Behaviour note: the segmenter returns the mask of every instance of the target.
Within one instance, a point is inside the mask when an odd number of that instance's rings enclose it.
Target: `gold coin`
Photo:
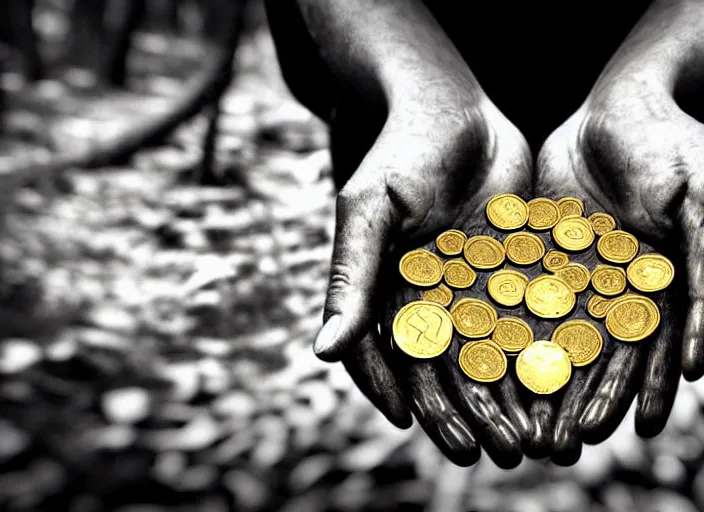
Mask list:
[[[607,298],[597,294],[592,294],[587,301],[586,306],[586,310],[589,315],[596,319],[601,319],[605,318],[609,308],[612,304],[612,299]]]
[[[562,217],[558,223],[553,227],[552,234],[554,241],[561,247],[569,251],[581,251],[586,249],[593,243],[595,236],[590,224],[588,220],[579,216],[570,215]]]
[[[588,287],[590,280],[590,273],[588,269],[580,263],[572,262],[555,271],[554,275],[565,282],[573,292],[578,293],[583,292]]]
[[[591,282],[595,291],[604,296],[611,297],[621,294],[626,289],[626,274],[621,268],[607,265],[597,265],[592,274]]]
[[[566,351],[554,342],[539,340],[527,346],[518,356],[516,362],[516,369],[517,377],[525,387],[537,394],[551,394],[562,388],[571,379],[572,365]]]
[[[566,253],[553,249],[549,249],[543,258],[542,262],[543,266],[547,271],[554,272],[563,267],[569,263],[569,257]]]
[[[599,240],[597,244],[597,249],[600,255],[606,260],[614,263],[618,263],[622,264],[630,262],[637,254],[639,249],[639,244],[636,238],[631,234],[621,230],[613,230],[603,235]]]
[[[453,293],[444,283],[440,283],[437,287],[423,291],[421,294],[423,300],[437,303],[445,307],[449,306],[451,304],[454,297]]]
[[[616,300],[609,309],[606,316],[605,325],[609,333],[615,338],[622,341],[633,342],[642,340],[652,334],[658,326],[660,321],[660,312],[655,303],[649,298],[635,294],[630,294]]]
[[[648,253],[637,257],[631,262],[627,268],[627,273],[628,279],[632,286],[642,292],[654,292],[662,290],[671,284],[674,277],[674,267],[670,260],[660,254],[652,253]]]
[[[478,235],[468,239],[464,247],[464,257],[475,269],[494,269],[505,261],[505,251],[503,245],[498,240],[486,235]]]
[[[615,229],[616,227],[616,222],[614,218],[610,215],[606,213],[602,212],[596,212],[588,217],[588,219],[596,235],[601,236]]]
[[[456,330],[463,336],[470,338],[482,338],[491,334],[495,327],[497,320],[497,312],[491,305],[479,299],[471,298],[463,298],[454,303],[450,310],[450,313]]]
[[[508,365],[506,356],[499,346],[488,340],[483,340],[465,343],[460,350],[458,360],[460,366],[464,373],[475,381],[482,382],[494,382],[500,379],[505,375]]]
[[[512,262],[518,265],[532,265],[541,259],[545,253],[545,247],[541,239],[535,233],[523,232],[513,233],[507,236],[503,242],[506,255]]]
[[[510,316],[505,316],[498,319],[491,339],[506,352],[511,353],[517,353],[533,342],[533,333],[530,327],[526,322],[519,318]]]
[[[448,285],[454,288],[461,289],[470,287],[474,282],[476,278],[476,274],[464,260],[459,258],[449,260],[444,263],[443,270],[444,279],[447,284]]]
[[[404,254],[400,261],[399,267],[401,275],[409,282],[417,286],[428,287],[437,285],[441,281],[443,274],[443,261],[436,255],[424,249],[417,249]]]
[[[411,302],[405,305],[396,315],[392,326],[393,336],[396,343],[403,352],[415,358],[425,359],[439,356],[448,348],[453,334],[453,327],[451,315],[441,306],[433,302],[421,300]]]
[[[574,366],[584,366],[595,360],[601,352],[603,345],[603,339],[597,327],[585,320],[570,320],[559,325],[552,334],[552,341],[562,347],[567,353],[569,358]]]
[[[540,231],[552,228],[558,221],[561,215],[559,208],[556,202],[548,198],[535,198],[527,203],[529,211],[528,218],[528,226],[532,229]]]
[[[465,243],[468,237],[461,231],[455,229],[451,229],[440,234],[436,239],[436,245],[439,251],[445,255],[452,256],[461,254]]]
[[[521,273],[513,270],[504,269],[495,272],[489,278],[487,284],[487,290],[492,299],[502,306],[512,307],[518,305],[523,301],[525,290],[529,280],[528,277]]]
[[[560,318],[566,315],[574,308],[576,301],[576,297],[574,293],[565,282],[554,276],[550,275],[540,275],[527,284],[525,296],[525,301],[528,308],[531,312],[540,317],[549,319]]]
[[[488,202],[486,208],[486,214],[489,221],[492,225],[499,229],[506,230],[511,230],[520,228],[525,225],[528,220],[528,207],[525,201],[515,194],[500,194],[491,198]]]
[[[581,200],[575,197],[564,197],[557,201],[557,204],[560,211],[561,217],[572,215],[582,216],[584,209],[583,204]]]

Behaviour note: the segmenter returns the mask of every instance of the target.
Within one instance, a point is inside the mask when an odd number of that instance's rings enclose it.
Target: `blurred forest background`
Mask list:
[[[0,509],[16,511],[125,512],[200,511],[276,511],[295,512],[382,510],[560,512],[589,511],[704,511],[704,383],[683,383],[665,433],[648,442],[635,437],[631,414],[610,441],[585,449],[579,464],[568,469],[528,459],[514,471],[500,471],[485,457],[474,468],[462,469],[447,463],[417,427],[402,432],[389,425],[354,387],[341,365],[322,364],[310,348],[320,323],[330,257],[334,198],[325,126],[292,98],[282,81],[261,2],[225,0],[0,0]]]

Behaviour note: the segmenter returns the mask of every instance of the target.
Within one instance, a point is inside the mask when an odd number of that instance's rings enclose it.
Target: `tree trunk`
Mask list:
[[[126,81],[127,67],[127,62],[133,34],[137,29],[146,10],[146,0],[119,0],[119,3],[115,20],[111,20],[106,55],[101,65],[99,74],[102,80],[115,87],[124,87]]]

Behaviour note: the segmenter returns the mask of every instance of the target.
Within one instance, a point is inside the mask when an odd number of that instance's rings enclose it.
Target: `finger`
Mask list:
[[[683,339],[682,354],[682,373],[687,380],[694,381],[704,376],[704,228],[702,221],[704,214],[702,206],[686,198],[681,206],[682,232],[684,236],[690,305]]]
[[[381,339],[377,332],[374,330],[369,333],[356,345],[349,348],[347,352],[343,355],[342,362],[348,372],[355,383],[376,408],[381,411],[390,422],[397,427],[403,429],[409,428],[412,424],[412,418],[409,410],[405,403],[399,384],[391,370],[380,348]]]
[[[556,415],[556,409],[552,398],[540,396],[534,399],[531,405],[529,414],[531,421],[532,436],[523,443],[523,450],[526,456],[533,459],[542,459],[548,457],[550,453],[552,434],[554,427]]]

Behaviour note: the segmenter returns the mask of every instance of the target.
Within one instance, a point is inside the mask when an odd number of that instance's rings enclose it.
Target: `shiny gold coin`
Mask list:
[[[590,223],[587,219],[579,216],[570,215],[562,217],[558,223],[553,227],[552,234],[554,241],[561,247],[569,251],[581,251],[586,249],[593,243],[595,236]]]
[[[527,346],[518,356],[516,362],[516,369],[517,377],[524,386],[536,394],[552,394],[559,390],[569,381],[572,371],[572,365],[566,351],[555,343],[543,340],[538,340]]]
[[[399,267],[401,275],[409,282],[417,286],[428,287],[437,285],[441,281],[443,274],[443,261],[436,255],[424,249],[415,249],[403,255],[400,261]]]
[[[506,255],[512,262],[518,265],[532,265],[541,259],[545,253],[545,247],[541,239],[536,234],[525,232],[512,233],[504,239],[503,243]]]
[[[497,240],[489,236],[483,235],[478,235],[468,239],[464,247],[464,257],[473,268],[485,270],[495,268],[504,262],[505,258],[505,251],[503,245]]]
[[[468,237],[462,231],[451,229],[440,234],[436,239],[436,245],[439,251],[445,255],[452,256],[461,254],[465,243]]]
[[[601,352],[603,345],[603,339],[601,334],[597,327],[585,320],[570,320],[559,325],[553,333],[551,341],[562,347],[567,353],[570,360],[575,367],[584,366],[594,361]]]
[[[487,291],[491,298],[499,304],[504,306],[511,307],[518,305],[523,301],[525,291],[529,278],[523,274],[513,270],[504,269],[497,271],[490,276],[487,283]]]
[[[631,342],[643,340],[654,332],[660,323],[660,313],[656,304],[649,298],[635,294],[630,294],[616,300],[607,313],[605,325],[609,333],[615,338],[622,341]]]
[[[488,202],[486,208],[486,214],[489,221],[492,225],[499,229],[506,230],[512,230],[520,228],[525,225],[528,220],[528,207],[525,201],[518,196],[513,194],[500,194],[491,198]]]
[[[607,298],[597,294],[592,294],[587,301],[586,306],[586,310],[589,315],[594,318],[599,320],[605,318],[609,308],[612,304],[612,299]]]
[[[506,352],[511,353],[516,353],[521,351],[532,342],[534,338],[532,330],[528,324],[520,318],[509,316],[505,316],[498,319],[491,339]]]
[[[597,265],[592,274],[591,282],[595,291],[604,296],[611,297],[621,294],[625,290],[627,282],[626,279],[626,274],[621,268],[607,265]]]
[[[575,197],[564,197],[557,201],[557,204],[560,211],[561,217],[563,217],[571,215],[575,215],[579,216],[583,215],[584,209],[583,204],[581,200]]]
[[[463,298],[454,303],[450,309],[450,313],[455,327],[459,334],[468,338],[482,338],[490,335],[494,330],[497,320],[497,312],[491,305],[479,299],[471,298]]]
[[[476,278],[476,274],[472,268],[462,259],[459,258],[446,261],[443,266],[443,273],[445,282],[453,288],[462,289],[470,287],[474,282]]]
[[[440,283],[437,287],[426,290],[424,290],[421,294],[423,300],[437,303],[445,307],[449,306],[452,302],[454,295],[452,291],[444,283]]]
[[[636,238],[631,234],[621,230],[614,230],[602,235],[597,244],[597,250],[604,259],[610,262],[622,264],[630,262],[637,254],[639,249],[639,244]]]
[[[588,219],[596,235],[601,236],[615,229],[616,229],[616,222],[614,218],[610,215],[606,213],[602,212],[596,212],[588,217]]]
[[[526,288],[525,299],[526,305],[531,312],[540,317],[549,319],[560,318],[568,314],[574,308],[576,301],[576,297],[574,293],[565,282],[554,276],[550,275],[540,275],[528,283]]]
[[[674,267],[670,260],[659,254],[653,253],[649,253],[638,256],[631,262],[627,268],[627,277],[632,286],[638,290],[644,292],[656,292],[664,289],[672,283],[674,276]]]
[[[542,262],[543,266],[547,271],[554,272],[563,267],[569,263],[569,257],[566,253],[553,249],[549,249],[543,258]]]
[[[535,198],[527,203],[529,212],[528,217],[528,225],[530,228],[538,231],[550,229],[557,223],[561,215],[559,208],[556,202],[548,198]]]
[[[458,360],[460,366],[464,373],[475,381],[482,382],[494,382],[500,379],[505,375],[508,365],[506,356],[498,345],[488,340],[483,340],[465,343],[460,350]]]
[[[408,303],[395,316],[392,326],[393,337],[397,345],[403,352],[412,357],[422,359],[432,358],[441,355],[449,346],[453,333],[452,319],[448,311],[437,303],[421,300]]]
[[[554,275],[565,282],[573,292],[578,293],[583,292],[588,287],[590,280],[590,272],[583,264],[572,262],[555,271]]]

